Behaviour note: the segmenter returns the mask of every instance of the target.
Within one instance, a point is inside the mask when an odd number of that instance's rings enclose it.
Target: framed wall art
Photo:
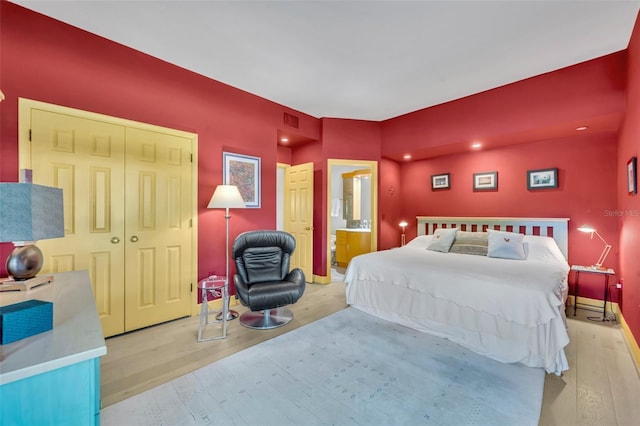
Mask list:
[[[223,183],[229,185],[233,185],[237,186],[247,208],[259,208],[261,200],[260,196],[261,192],[261,183],[260,179],[261,167],[261,159],[258,157],[236,154],[227,152],[223,152]]]
[[[530,190],[545,189],[554,188],[558,188],[558,168],[550,168],[548,169],[531,170],[527,171],[527,189]]]
[[[492,172],[473,173],[473,191],[496,191],[498,188],[498,174],[496,170]]]
[[[637,157],[633,156],[627,163],[627,178],[628,194],[637,194],[637,173],[636,169],[637,165]]]
[[[431,176],[431,189],[434,190],[449,189],[450,187],[450,175],[451,174],[447,173],[446,174],[442,174],[434,175]]]

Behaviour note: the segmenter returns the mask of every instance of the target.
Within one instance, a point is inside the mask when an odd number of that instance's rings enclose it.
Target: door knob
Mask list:
[[[138,237],[134,235],[134,237],[133,235],[130,239],[130,241],[134,243],[138,241]]]
[[[118,244],[120,241],[121,240],[117,237],[112,237],[110,241],[111,241],[112,244]]]

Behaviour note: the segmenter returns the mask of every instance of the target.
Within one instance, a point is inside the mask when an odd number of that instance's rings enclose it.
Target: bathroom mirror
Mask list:
[[[356,170],[352,172],[342,174],[343,182],[343,217],[347,222],[347,228],[369,228],[371,221],[371,170]]]

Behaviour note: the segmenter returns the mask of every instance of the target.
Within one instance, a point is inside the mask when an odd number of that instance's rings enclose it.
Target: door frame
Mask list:
[[[326,237],[326,278],[329,284],[331,281],[331,246],[330,242],[331,234],[331,229],[330,222],[332,202],[332,175],[334,166],[350,166],[368,168],[371,170],[371,232],[370,251],[377,251],[378,233],[378,161],[362,160],[334,159],[327,159],[327,195],[326,202],[327,208],[325,217]]]
[[[17,181],[20,181],[20,170],[31,168],[30,113],[31,109],[39,109],[55,113],[72,115],[80,118],[84,118],[113,124],[139,128],[145,130],[167,133],[191,140],[192,164],[192,197],[191,214],[192,246],[191,273],[192,290],[191,317],[199,312],[199,306],[197,302],[198,264],[198,164],[198,135],[194,133],[107,115],[44,102],[25,98],[18,97],[18,174]]]
[[[284,230],[284,195],[286,188],[285,189],[284,173],[285,169],[292,166],[290,164],[278,162],[276,164],[276,186],[277,184],[276,193],[276,230]]]

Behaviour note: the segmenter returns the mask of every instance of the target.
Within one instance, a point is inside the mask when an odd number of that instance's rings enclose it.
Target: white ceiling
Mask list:
[[[185,68],[316,117],[330,117],[382,120],[479,92],[621,50],[626,49],[640,5],[640,0],[462,1],[132,1],[57,0],[36,1],[11,0],[18,4]]]

